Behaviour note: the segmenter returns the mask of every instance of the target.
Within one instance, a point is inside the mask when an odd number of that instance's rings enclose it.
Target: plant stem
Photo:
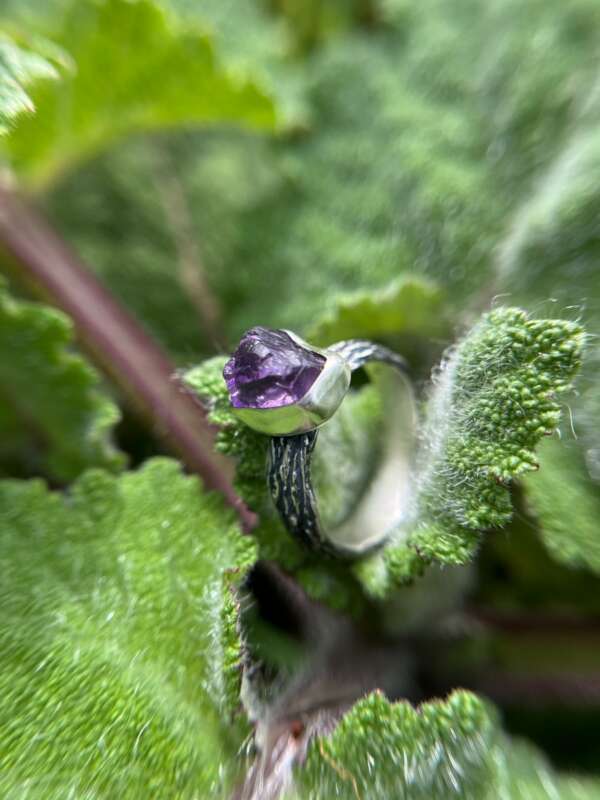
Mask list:
[[[190,470],[200,475],[208,488],[219,490],[236,510],[246,530],[253,528],[255,517],[236,495],[231,482],[232,466],[230,461],[212,451],[214,433],[201,406],[177,380],[175,367],[159,346],[84,265],[63,239],[34,208],[7,188],[0,186],[0,245],[17,263],[19,275],[30,282],[73,320],[80,341],[149,422],[155,434],[166,442]]]

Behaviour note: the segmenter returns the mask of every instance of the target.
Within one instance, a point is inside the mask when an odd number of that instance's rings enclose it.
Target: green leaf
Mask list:
[[[252,127],[271,129],[275,122],[275,110],[269,98],[245,75],[232,75],[215,59],[211,38],[189,26],[182,27],[153,0],[86,0],[71,3],[65,15],[58,21],[54,39],[72,58],[76,68],[59,83],[41,82],[32,89],[31,96],[38,109],[36,118],[22,120],[6,142],[13,167],[30,186],[46,185],[81,161],[94,155],[128,134],[186,125],[210,125],[233,122]]]
[[[572,321],[531,319],[518,308],[498,308],[488,313],[451,351],[436,376],[428,402],[415,473],[415,509],[411,518],[401,523],[387,547],[355,565],[352,570],[369,595],[383,599],[392,588],[405,585],[421,575],[425,565],[432,561],[460,566],[472,560],[484,529],[504,526],[513,516],[509,487],[514,480],[540,468],[534,450],[541,438],[554,432],[560,418],[560,407],[555,396],[570,389],[581,360],[584,335],[580,326]]]
[[[250,74],[260,79],[261,86],[275,102],[279,127],[286,129],[306,128],[310,121],[310,113],[305,100],[305,79],[302,73],[302,65],[291,58],[293,31],[287,30],[261,2],[242,0],[207,0],[200,4],[192,0],[168,0],[169,4],[184,18],[209,29],[214,38],[215,53],[237,74]]]
[[[520,308],[499,308],[487,314],[457,346],[443,366],[428,405],[418,489],[419,522],[410,542],[423,556],[447,563],[465,563],[478,542],[473,532],[504,525],[511,517],[512,509],[508,486],[516,478],[539,467],[533,450],[542,437],[554,432],[560,417],[560,407],[554,396],[570,389],[581,360],[583,333],[579,325],[570,321],[530,319]]]
[[[216,439],[216,450],[233,458],[236,464],[236,489],[250,508],[258,512],[265,511],[268,505],[265,472],[269,438],[253,431],[241,422],[232,411],[226,386],[223,376],[223,368],[228,358],[219,356],[208,360],[183,374],[183,379],[192,391],[196,393],[208,412],[208,421],[219,428]]]
[[[47,46],[38,51],[42,42],[25,43],[12,38],[5,32],[0,32],[0,135],[5,135],[10,131],[16,120],[22,113],[32,113],[36,107],[28,92],[28,85],[40,79],[55,80],[60,76],[53,60],[48,59]]]
[[[429,338],[439,338],[448,333],[448,322],[441,289],[434,283],[409,275],[400,277],[379,291],[361,291],[339,295],[335,306],[309,329],[308,340],[324,345],[351,338]]]
[[[327,800],[333,796],[342,800],[387,800],[392,797],[404,800],[445,800],[449,797],[459,797],[468,800],[494,800],[499,797],[515,800],[555,797],[559,798],[593,797],[593,781],[587,790],[584,783],[570,778],[557,778],[534,749],[510,741],[501,733],[493,710],[475,695],[464,691],[454,691],[447,700],[425,702],[416,709],[407,702],[390,703],[383,695],[375,693],[358,702],[342,719],[331,735],[321,737],[311,744],[305,766],[296,771],[297,788],[293,796],[299,800]]]
[[[123,466],[124,459],[111,442],[111,430],[121,417],[115,404],[102,390],[98,374],[81,356],[71,351],[73,337],[71,321],[60,311],[40,304],[14,299],[0,286],[0,436],[0,463],[9,471],[14,468],[26,474],[41,472],[61,481],[71,480],[88,466],[103,466],[115,470]]]
[[[600,782],[594,777],[577,777],[566,774],[556,774],[549,765],[534,748],[520,741],[509,743],[505,741],[504,749],[498,748],[494,754],[496,770],[496,777],[485,800],[494,800],[498,797],[514,798],[514,800],[547,800],[551,797],[561,800],[596,800],[600,791]]]
[[[526,4],[510,0],[492,6],[461,0],[451,5],[437,0],[426,5],[402,4],[395,24],[336,39],[305,63],[312,126],[302,135],[286,135],[269,142],[244,134],[204,134],[171,139],[172,157],[188,206],[201,272],[221,308],[225,341],[231,343],[256,322],[308,334],[319,318],[336,314],[340,295],[385,291],[391,282],[408,273],[436,281],[448,296],[448,315],[460,318],[469,304],[485,302],[494,272],[493,254],[505,235],[516,209],[559,150],[590,82],[599,25],[595,0],[531,0]],[[193,306],[180,285],[177,253],[160,202],[160,193],[138,145],[137,153],[118,151],[49,199],[55,218],[109,284],[185,363],[212,352],[210,335],[201,342]],[[228,64],[232,48],[215,20],[215,46]],[[205,3],[207,19],[221,19],[235,3]],[[234,63],[256,63],[244,42]],[[438,355],[422,351],[419,360],[427,373]],[[263,27],[253,40],[265,40],[265,49],[278,49]],[[153,289],[141,296],[137,289],[141,274]]]
[[[237,753],[245,731],[243,723],[233,721],[239,702],[240,644],[233,628],[237,617],[231,585],[255,559],[253,542],[239,533],[234,516],[217,494],[203,492],[197,479],[183,476],[176,462],[156,458],[139,471],[114,478],[99,470],[88,471],[66,496],[49,492],[40,481],[0,483],[2,581],[0,611],[0,644],[3,656],[0,672],[0,739],[3,743],[0,794],[6,798],[120,797],[133,800],[143,797],[227,797],[243,761]]]
[[[524,481],[528,506],[539,522],[539,533],[549,553],[559,562],[575,568],[586,568],[600,575],[600,537],[598,533],[598,521],[600,517],[600,494],[596,485],[590,481],[580,451],[575,442],[553,440],[543,443],[539,457],[541,469],[538,474],[527,476]]]
[[[452,795],[473,798],[482,796],[493,775],[490,753],[496,734],[494,725],[481,701],[467,692],[455,692],[447,702],[423,703],[418,712],[407,702],[391,704],[383,695],[375,693],[360,701],[343,718],[330,737],[323,738],[311,746],[305,769],[297,775],[303,790],[298,794],[318,800],[335,796],[350,800],[366,797],[376,800],[394,797],[416,800],[434,800]]]

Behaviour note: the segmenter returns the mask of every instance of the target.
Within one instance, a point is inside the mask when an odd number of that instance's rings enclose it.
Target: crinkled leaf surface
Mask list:
[[[390,703],[382,695],[375,693],[358,702],[344,718],[331,735],[312,745],[305,770],[298,773],[298,779],[305,788],[297,796],[323,799],[335,796],[351,799],[367,797],[377,800],[391,797],[434,800],[455,796],[468,798],[485,797],[485,788],[493,778],[491,754],[497,735],[495,725],[481,701],[467,693],[456,693],[445,703],[428,703],[421,706],[418,712],[408,703]]]
[[[530,319],[521,309],[499,308],[487,314],[459,344],[442,367],[430,400],[425,428],[417,501],[421,515],[433,524],[432,530],[416,533],[413,540],[421,550],[443,561],[460,561],[464,558],[458,541],[455,553],[450,540],[457,528],[475,531],[505,524],[511,517],[511,503],[507,487],[515,477],[538,468],[534,450],[541,437],[552,433],[560,419],[560,408],[554,396],[569,390],[581,360],[583,333],[579,325],[570,321]]]
[[[243,760],[237,753],[244,727],[233,720],[238,705],[240,645],[233,628],[236,615],[231,585],[254,560],[253,542],[239,533],[233,514],[216,494],[204,493],[196,478],[183,476],[176,462],[156,458],[139,471],[116,478],[96,469],[86,473],[66,496],[49,492],[40,481],[0,483],[0,560],[2,575],[0,611],[0,731],[1,751],[0,794],[8,800],[26,797],[62,800],[69,795],[84,798],[224,798]]]
[[[375,693],[358,702],[330,735],[319,739],[311,745],[306,766],[296,772],[297,788],[291,795],[298,800],[327,800],[332,797],[348,800],[387,800],[392,797],[404,800],[444,800],[454,797],[464,800],[495,800],[500,797],[510,800],[535,800],[543,798],[594,798],[597,785],[556,777],[534,749],[510,741],[501,733],[493,711],[474,695],[464,691],[455,691],[447,700],[422,703],[417,710],[406,702],[390,703],[382,695]]]
[[[72,323],[62,312],[43,305],[12,298],[4,288],[0,289],[0,469],[28,474],[41,472],[59,481],[71,480],[88,466],[103,466],[114,470],[123,466],[124,458],[115,448],[111,440],[111,430],[120,418],[119,410],[103,389],[98,374],[84,358],[72,350]]]
[[[498,308],[485,315],[451,352],[437,375],[428,405],[415,476],[415,506],[413,520],[385,550],[366,560],[354,570],[371,595],[385,594],[389,579],[400,584],[420,573],[423,559],[449,564],[464,564],[471,559],[478,545],[481,531],[506,524],[513,514],[509,486],[518,477],[539,468],[534,450],[541,438],[553,432],[558,424],[561,409],[556,396],[570,389],[581,360],[584,335],[580,326],[572,321],[531,319],[518,308]]]
[[[279,180],[254,196],[238,220],[238,249],[228,244],[224,263],[215,262],[215,283],[225,296],[232,274],[237,278],[231,321],[236,334],[259,319],[271,324],[301,328],[312,321],[315,297],[326,311],[335,306],[338,292],[380,288],[407,269],[436,279],[449,288],[460,309],[492,273],[491,254],[519,195],[560,142],[581,92],[592,78],[599,9],[593,2],[512,2],[485,4],[466,0],[457,3],[431,2],[410,6],[403,3],[397,26],[336,40],[313,59],[310,99],[314,107],[312,132],[277,148]]]
[[[55,63],[47,57],[47,53],[36,51],[35,43],[31,45],[17,41],[6,33],[0,33],[0,136],[9,132],[17,117],[24,113],[32,113],[36,107],[28,92],[28,85],[40,79],[55,80],[60,76]]]
[[[127,134],[182,125],[204,125],[229,122],[260,128],[271,128],[276,120],[272,101],[245,75],[232,75],[215,57],[211,40],[207,35],[188,26],[184,28],[154,0],[85,0],[71,3],[64,14],[57,15],[51,37],[73,58],[75,69],[59,82],[40,81],[30,92],[39,113],[33,118],[23,118],[6,142],[12,164],[24,180],[33,185],[46,184],[78,162],[97,153]]]

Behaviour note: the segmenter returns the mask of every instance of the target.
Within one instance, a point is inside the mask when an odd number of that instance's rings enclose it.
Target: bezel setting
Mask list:
[[[315,430],[329,420],[340,405],[350,386],[351,370],[346,361],[338,354],[311,345],[291,331],[282,329],[296,344],[310,352],[320,354],[326,359],[321,371],[307,392],[296,402],[275,407],[256,408],[231,406],[232,413],[249,427],[258,432],[272,436],[290,436]]]

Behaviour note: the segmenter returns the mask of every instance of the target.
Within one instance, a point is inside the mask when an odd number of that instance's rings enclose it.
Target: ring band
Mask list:
[[[234,412],[251,427],[271,436],[267,469],[268,488],[276,508],[288,532],[309,549],[340,558],[354,558],[379,547],[386,539],[389,526],[386,521],[382,530],[374,537],[349,543],[342,541],[322,526],[311,478],[311,462],[318,435],[318,429],[336,410],[348,389],[352,372],[373,361],[390,366],[404,376],[407,371],[406,363],[401,356],[381,345],[365,340],[348,340],[337,343],[323,350],[311,346],[288,331],[254,328],[246,333],[224,371]]]

